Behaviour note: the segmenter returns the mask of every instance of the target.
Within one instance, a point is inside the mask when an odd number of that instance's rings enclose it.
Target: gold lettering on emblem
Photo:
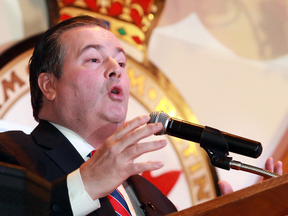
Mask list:
[[[191,156],[193,155],[194,157],[198,157],[198,153],[196,149],[196,147],[194,143],[189,143],[189,147],[184,150],[183,149],[183,154],[186,158]]]
[[[148,93],[149,97],[149,99],[154,100],[156,99],[158,94],[157,95],[157,91],[153,88],[151,88]]]
[[[207,185],[206,180],[206,179],[203,175],[203,177],[198,178],[194,180],[194,184],[198,186],[199,188],[197,195],[197,197],[199,201],[201,200],[210,198],[210,196],[209,192],[205,191],[205,186]]]
[[[156,108],[157,110],[161,110],[168,114],[168,115],[173,117],[174,116],[176,115],[176,109],[173,105],[170,100],[169,101],[166,97],[162,97],[162,98],[158,104]]]
[[[197,162],[197,163],[190,166],[189,169],[192,174],[196,172],[197,172],[197,171],[202,169],[202,164],[199,162]]]
[[[10,82],[6,80],[4,80],[3,79],[2,84],[5,100],[6,102],[9,98],[8,93],[7,94],[8,89],[12,90],[14,93],[15,89],[15,83],[19,83],[18,84],[20,87],[25,84],[15,73],[14,70],[11,74],[11,80]]]
[[[138,87],[137,90],[138,93],[143,96],[144,94],[144,88],[145,80],[146,80],[144,76],[141,75],[136,77],[133,69],[131,68],[129,68],[127,73],[130,81],[130,86],[131,88]]]

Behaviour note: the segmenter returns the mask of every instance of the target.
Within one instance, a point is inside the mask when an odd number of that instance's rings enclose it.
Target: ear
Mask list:
[[[48,73],[44,72],[40,74],[38,78],[38,83],[39,87],[41,90],[45,98],[49,101],[51,101],[55,99],[56,95],[56,89],[55,84],[56,78],[52,73]]]

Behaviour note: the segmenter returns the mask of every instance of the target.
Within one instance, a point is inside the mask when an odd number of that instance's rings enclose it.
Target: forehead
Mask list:
[[[88,45],[93,44],[97,45],[98,44],[108,49],[122,48],[121,44],[115,35],[109,31],[99,26],[85,26],[81,27],[76,27],[72,29],[68,30],[62,34],[61,39],[64,45],[66,50],[76,49],[80,49]]]

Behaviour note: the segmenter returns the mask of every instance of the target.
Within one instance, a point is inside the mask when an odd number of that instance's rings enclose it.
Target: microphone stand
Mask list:
[[[267,170],[262,169],[257,167],[242,163],[238,161],[232,161],[234,160],[230,161],[230,168],[238,170],[240,170],[248,172],[255,174],[257,174],[263,177],[267,178],[278,177],[279,175],[274,173]]]
[[[213,166],[221,168],[228,170],[230,170],[230,168],[244,171],[259,175],[266,178],[278,177],[279,175],[276,174],[266,170],[253,166],[241,163],[242,162],[237,161],[233,161],[231,157],[227,157],[228,154],[229,156],[228,149],[228,145],[223,135],[219,130],[212,128],[206,126],[203,130],[200,141],[200,145],[207,153],[210,159]]]

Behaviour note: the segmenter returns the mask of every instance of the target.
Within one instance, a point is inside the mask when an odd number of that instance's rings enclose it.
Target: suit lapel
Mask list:
[[[47,149],[46,153],[59,167],[65,174],[68,174],[79,168],[84,161],[83,159],[77,151],[64,135],[60,131],[47,121],[41,120],[39,124],[34,130],[31,134],[35,139],[37,144]]]

